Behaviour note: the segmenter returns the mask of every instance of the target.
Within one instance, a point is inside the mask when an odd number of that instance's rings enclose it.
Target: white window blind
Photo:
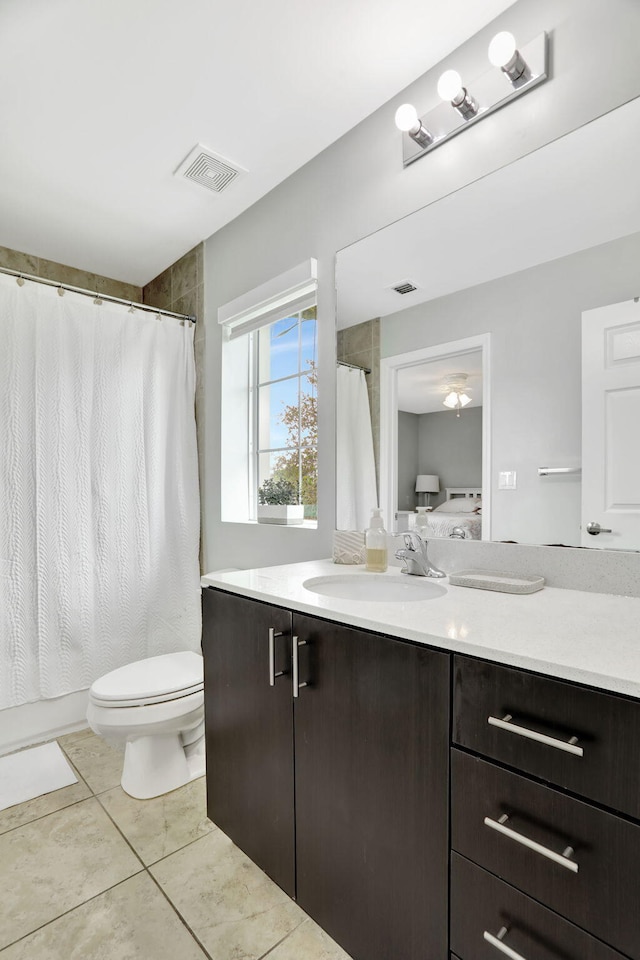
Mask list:
[[[234,339],[291,314],[297,313],[314,305],[317,299],[317,262],[313,257],[302,263],[218,308],[218,322],[222,325],[228,339]]]

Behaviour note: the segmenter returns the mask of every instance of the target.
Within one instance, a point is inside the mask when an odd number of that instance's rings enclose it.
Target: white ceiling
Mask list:
[[[455,11],[447,0],[270,0],[217,0],[110,0],[100,3],[75,0],[2,0],[0,7],[0,96],[3,144],[0,160],[0,244],[142,286],[194,245],[219,229],[509,7],[514,0],[456,0]],[[197,142],[250,172],[218,195],[173,176],[176,168]]]
[[[376,317],[389,315],[424,302],[640,231],[640,180],[637,161],[640,150],[640,97],[498,171],[340,251],[337,260],[338,298],[338,326],[342,328]],[[391,287],[409,278],[419,289],[401,297]]]
[[[429,361],[399,369],[397,375],[397,409],[401,411],[417,414],[437,412],[449,412],[454,413],[443,406],[443,401],[448,392],[445,382],[447,378],[457,374],[467,374],[465,392],[472,400],[464,409],[482,405],[482,351],[475,351],[453,357]]]

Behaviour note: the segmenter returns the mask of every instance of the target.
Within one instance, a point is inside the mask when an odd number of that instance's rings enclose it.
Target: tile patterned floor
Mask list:
[[[204,777],[157,800],[137,801],[125,794],[119,785],[123,757],[87,730],[58,739],[80,782],[0,812],[0,960],[263,960],[350,960],[320,928],[206,818]]]

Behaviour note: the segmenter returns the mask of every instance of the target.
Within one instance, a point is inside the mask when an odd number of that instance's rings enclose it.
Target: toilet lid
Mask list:
[[[108,702],[120,702],[145,700],[157,702],[164,699],[174,699],[202,689],[203,685],[203,659],[201,655],[187,651],[153,657],[126,665],[108,673],[94,682],[90,689],[92,698]]]

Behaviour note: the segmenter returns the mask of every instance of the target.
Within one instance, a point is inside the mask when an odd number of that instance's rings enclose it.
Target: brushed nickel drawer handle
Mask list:
[[[300,641],[296,635],[292,639],[293,646],[292,649],[292,662],[293,684],[293,697],[298,698],[300,689],[307,686],[307,682],[299,682],[299,647],[306,645],[306,641]]]
[[[583,748],[576,745],[578,737],[573,737],[568,741],[564,741],[553,738],[513,723],[511,714],[507,714],[504,718],[500,718],[488,716],[488,723],[501,729],[509,732],[547,745],[579,757],[583,757],[584,753]]]
[[[484,824],[494,830],[566,868],[574,873],[578,873],[578,864],[568,857],[574,852],[570,846],[566,848],[563,854],[559,854],[548,848],[504,825],[508,819],[508,815],[505,814],[497,821],[487,817],[484,818]]]
[[[484,930],[483,936],[485,941],[486,941],[512,960],[526,960],[523,956],[505,944],[502,940],[509,930],[503,926],[496,936]]]

